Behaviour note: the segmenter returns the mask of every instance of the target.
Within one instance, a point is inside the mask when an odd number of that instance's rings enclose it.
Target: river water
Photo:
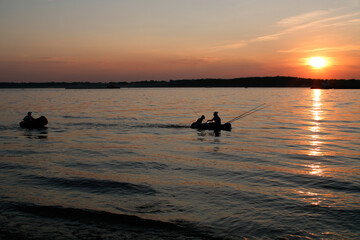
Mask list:
[[[76,90],[54,89],[0,89],[0,239],[360,239],[360,90],[327,90],[296,88],[157,88],[151,89],[110,89]],[[208,130],[200,131],[188,128],[202,113],[210,120],[214,111],[218,111],[223,123],[263,103],[267,103],[267,108],[234,122],[232,131],[222,131],[218,134]],[[31,110],[34,117],[45,115],[49,121],[47,128],[29,130],[20,128],[18,122]]]

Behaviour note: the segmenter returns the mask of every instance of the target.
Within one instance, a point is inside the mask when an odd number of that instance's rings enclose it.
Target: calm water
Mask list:
[[[201,89],[146,89],[80,90],[50,89],[0,90],[0,239],[216,239],[360,239],[360,90],[346,90],[205,88]],[[187,127],[203,113],[209,120],[216,109],[224,122],[262,103],[267,103],[270,107],[233,123],[232,132],[222,131],[218,136],[212,131],[198,131]],[[30,109],[35,117],[45,115],[49,121],[48,128],[29,130],[19,128],[18,123]]]

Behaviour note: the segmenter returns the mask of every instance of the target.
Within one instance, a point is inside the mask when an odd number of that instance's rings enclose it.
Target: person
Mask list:
[[[206,122],[210,122],[208,121],[213,122],[214,122],[214,124],[218,127],[222,126],[221,125],[221,120],[219,116],[218,117],[218,112],[214,112],[213,115],[214,117]]]
[[[205,118],[205,117],[203,114],[201,117],[197,119],[197,121],[191,124],[191,128],[199,128],[201,126],[202,122]]]
[[[205,118],[205,116],[203,115],[199,118],[198,119],[198,120],[194,123],[198,125],[202,124],[202,122]]]
[[[23,121],[25,121],[26,122],[27,121],[31,121],[35,119],[31,116],[32,112],[28,112],[27,116],[24,117]]]

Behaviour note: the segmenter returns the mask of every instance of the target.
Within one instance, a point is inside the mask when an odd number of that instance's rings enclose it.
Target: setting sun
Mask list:
[[[322,57],[311,57],[310,59],[309,57],[308,64],[315,68],[322,68],[326,66],[327,65],[327,61]]]

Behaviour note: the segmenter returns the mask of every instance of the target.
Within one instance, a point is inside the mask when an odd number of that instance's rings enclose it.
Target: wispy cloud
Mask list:
[[[54,64],[62,64],[73,63],[75,62],[75,58],[71,57],[61,57],[43,56],[41,57],[29,55],[30,54],[24,54],[19,57],[23,62],[41,63]]]
[[[347,45],[345,46],[337,46],[321,48],[311,48],[313,49],[307,48],[295,48],[287,50],[280,50],[277,52],[286,53],[303,53],[322,52],[324,51],[329,52],[335,52],[354,51],[358,51],[360,50],[360,46],[358,45]]]
[[[226,44],[214,47],[213,50],[217,51],[220,50],[225,50],[241,48],[246,46],[249,44],[245,41],[241,41],[239,42]]]
[[[320,17],[325,16],[331,13],[334,10],[323,10],[321,11],[315,11],[307,13],[294,16],[280,20],[277,24],[278,25],[282,27],[292,27],[298,25],[303,24],[312,20],[317,19]]]
[[[248,41],[251,42],[256,42],[269,41],[276,40],[280,38],[280,36],[284,34],[284,32],[280,32],[272,34],[271,34],[258,37],[254,38]]]
[[[176,59],[168,62],[172,63],[187,65],[202,64],[213,63],[219,61],[219,59],[214,57],[204,57],[200,58],[186,58]]]
[[[333,11],[320,11],[322,12],[316,11],[318,12],[314,12],[293,17],[294,18],[288,18],[280,21],[277,23],[281,26],[286,26],[287,28],[281,30],[275,33],[270,34],[255,38],[249,41],[265,41],[276,40],[280,38],[281,36],[293,33],[304,29],[317,28],[321,28],[347,25],[360,23],[357,19],[351,19],[352,17],[359,16],[360,12],[355,13],[336,16],[332,17],[328,17],[321,19],[310,21],[309,20],[320,16],[324,16],[331,13]]]
[[[65,64],[73,61],[73,60],[68,58],[64,59],[65,58],[51,57],[41,57],[36,60],[41,63],[54,64]]]
[[[352,25],[356,25],[360,24],[360,10],[349,14],[339,14],[340,9],[331,9],[329,10],[322,10],[314,11],[290,17],[278,21],[275,25],[279,30],[275,32],[266,35],[260,36],[254,38],[226,44],[219,46],[215,47],[211,50],[218,51],[236,49],[242,48],[247,46],[252,43],[257,42],[262,42],[273,41],[278,40],[287,35],[293,34],[300,31],[307,30],[322,29],[331,27],[335,27]],[[346,46],[341,49],[336,47],[332,48],[323,49],[324,52],[326,50],[331,51],[346,51],[346,49],[352,49],[357,50],[358,46]],[[290,50],[286,50],[282,51],[282,52],[301,51],[298,49],[294,49]],[[322,51],[318,49],[314,50],[308,49],[307,51]],[[300,50],[305,52],[306,50]]]

